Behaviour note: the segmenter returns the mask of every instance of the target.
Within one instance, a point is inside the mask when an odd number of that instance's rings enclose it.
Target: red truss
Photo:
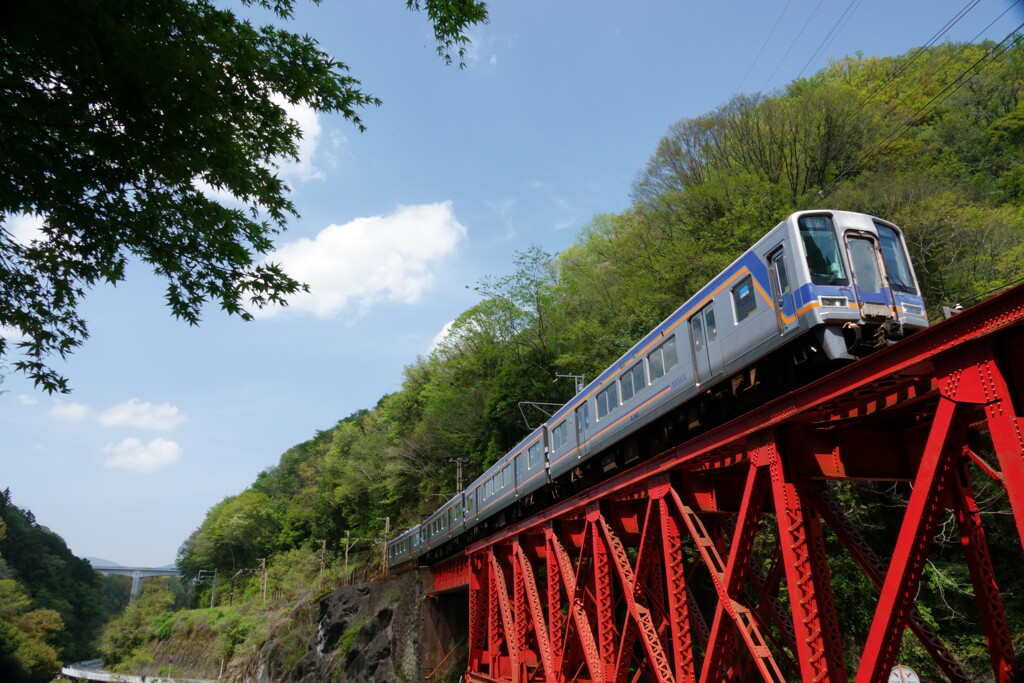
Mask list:
[[[1019,539],[1024,539],[1024,443],[1019,403],[1024,397],[1024,289],[1017,288],[645,463],[466,549],[463,565],[448,565],[469,587],[469,659],[466,681],[781,681],[886,681],[906,632],[915,637],[950,681],[971,680],[920,614],[915,601],[939,522],[951,512],[956,521],[995,680],[1012,681],[1018,665],[970,476],[990,476],[1004,487]],[[827,480],[911,481],[912,488],[891,556],[880,557],[848,518],[828,488]],[[852,561],[878,589],[870,630],[853,655],[844,651],[825,549],[826,529],[834,534]],[[976,446],[987,433],[996,462],[982,459]]]

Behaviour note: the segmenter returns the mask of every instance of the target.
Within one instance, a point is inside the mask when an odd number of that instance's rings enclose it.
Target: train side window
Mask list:
[[[755,298],[752,278],[749,274],[741,280],[732,290],[732,293],[736,316],[737,323],[742,321],[751,315],[756,311],[756,300]]]
[[[533,469],[543,465],[543,454],[540,442],[538,442],[529,447],[529,458],[530,468]]]
[[[624,373],[620,381],[622,386],[622,395],[623,401],[630,399],[634,394],[639,393],[642,389],[646,387],[646,375],[644,369],[644,364],[642,360]]]
[[[658,379],[678,364],[678,357],[675,346],[676,342],[674,334],[664,343],[648,355],[651,381]]]
[[[612,382],[608,387],[597,394],[597,403],[598,419],[601,419],[616,408],[618,404],[618,392],[616,383]]]
[[[502,474],[502,488],[504,489],[510,487],[512,483],[512,474],[510,466],[506,465],[503,469]]]
[[[554,428],[553,433],[554,450],[558,450],[567,440],[567,426],[564,420]]]

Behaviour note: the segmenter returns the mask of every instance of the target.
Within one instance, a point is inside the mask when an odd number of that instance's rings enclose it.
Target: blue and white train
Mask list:
[[[646,455],[642,449],[666,447],[818,375],[836,361],[850,361],[928,325],[926,310],[900,229],[884,220],[858,213],[820,210],[797,212],[781,222],[472,483],[418,525],[388,543],[389,562],[393,566],[424,556],[436,558],[512,519],[519,510],[550,501],[605,472],[628,466]]]

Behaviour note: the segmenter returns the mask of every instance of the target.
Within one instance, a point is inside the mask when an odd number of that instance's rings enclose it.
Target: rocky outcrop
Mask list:
[[[343,681],[347,683],[402,683],[422,680],[421,657],[421,603],[424,598],[420,575],[414,571],[391,579],[371,584],[339,588],[321,599],[317,628],[309,650],[296,667],[296,678],[306,683],[325,681]]]

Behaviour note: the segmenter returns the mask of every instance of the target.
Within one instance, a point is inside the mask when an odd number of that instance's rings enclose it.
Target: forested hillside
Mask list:
[[[555,255],[527,245],[516,255],[513,273],[480,282],[480,302],[462,314],[436,349],[406,366],[402,388],[287,451],[246,490],[219,503],[181,548],[178,563],[188,575],[216,567],[227,573],[302,551],[314,555],[325,541],[328,563],[340,566],[345,537],[379,538],[389,517],[392,531],[416,523],[456,487],[454,458],[467,458],[467,481],[515,444],[541,416],[520,413],[520,401],[562,403],[573,394],[572,382],[553,379],[561,373],[593,377],[780,219],[796,209],[833,208],[872,213],[903,226],[930,310],[975,299],[1024,276],[1024,46],[947,44],[894,57],[847,57],[809,79],[793,82],[783,93],[739,96],[709,113],[673,124],[634,183],[631,205],[619,214],[594,217],[567,251]],[[939,584],[950,612],[930,616],[951,622],[957,613],[956,589]],[[856,601],[868,587],[839,585],[836,590]],[[983,643],[959,643],[964,653],[982,647]]]
[[[127,592],[117,591],[116,586],[101,579],[88,562],[73,555],[60,536],[37,523],[31,511],[15,507],[9,489],[0,493],[0,679],[7,681],[50,681],[62,661],[76,661],[94,656],[96,639],[102,626],[112,613],[127,602]]]

